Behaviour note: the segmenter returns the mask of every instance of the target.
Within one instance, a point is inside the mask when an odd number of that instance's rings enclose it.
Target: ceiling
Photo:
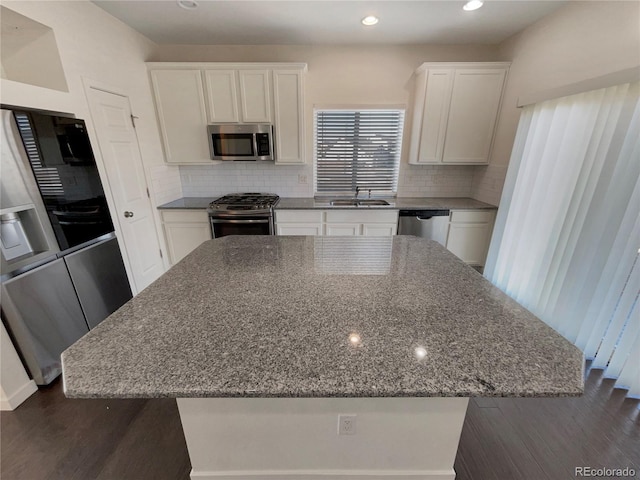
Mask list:
[[[293,44],[312,45],[351,44],[497,44],[567,3],[559,0],[528,1],[524,0],[485,0],[484,7],[472,12],[462,11],[465,0],[427,1],[388,0],[384,1],[337,1],[331,0],[293,1],[198,0],[199,6],[191,11],[178,6],[176,0],[92,0],[95,4],[158,44],[244,45]],[[359,21],[368,14],[380,17],[379,23],[372,27],[364,27]]]

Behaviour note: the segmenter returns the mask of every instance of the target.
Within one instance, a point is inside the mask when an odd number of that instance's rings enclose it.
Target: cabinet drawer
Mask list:
[[[209,223],[208,213],[204,210],[176,210],[168,211],[166,210],[161,212],[163,222],[168,223],[174,222],[185,223]]]
[[[322,222],[322,210],[275,210],[275,217],[276,223],[284,222],[309,223]]]
[[[494,218],[495,212],[494,210],[452,210],[451,213],[450,221],[454,223],[487,223],[492,222]]]
[[[328,210],[326,214],[326,222],[333,222],[366,223],[393,223],[397,222],[398,216],[398,210],[371,210],[367,211],[357,210]]]

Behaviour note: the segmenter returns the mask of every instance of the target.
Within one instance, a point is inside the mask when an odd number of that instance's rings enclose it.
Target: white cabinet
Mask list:
[[[239,70],[241,107],[242,115],[241,121],[245,123],[271,123],[271,91],[269,78],[270,74],[269,70],[262,69],[260,70]]]
[[[409,160],[413,164],[484,164],[488,163],[508,67],[509,63],[425,63],[416,72],[416,83],[414,111]]]
[[[450,219],[446,248],[468,264],[476,266],[484,266],[489,246],[495,218],[495,210],[451,210]]]
[[[283,70],[279,69],[273,71],[274,97],[274,111],[276,164],[304,164],[305,153],[304,132],[304,79],[303,72],[299,69],[291,69]]]
[[[193,69],[174,69],[168,70],[158,69],[150,72],[158,120],[164,148],[166,162],[176,164],[211,162],[206,132],[207,120],[201,71]]]
[[[271,123],[274,127],[275,165],[305,164],[304,79],[307,64],[269,63],[148,63],[160,128],[163,138],[167,163],[216,163],[210,157],[206,126],[210,123]]]
[[[161,212],[163,227],[169,254],[169,262],[172,265],[178,262],[205,241],[212,238],[208,215],[205,210],[165,210]]]
[[[214,70],[206,69],[204,73],[209,123],[235,123],[239,121],[238,107],[237,80],[237,70],[218,69]]]
[[[366,210],[339,209],[327,210],[311,209],[307,210],[275,210],[276,231],[278,235],[315,235],[338,236],[391,236],[397,234],[398,211],[378,209]]]

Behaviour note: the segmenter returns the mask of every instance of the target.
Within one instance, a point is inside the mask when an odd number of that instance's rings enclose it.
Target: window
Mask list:
[[[336,109],[323,109],[314,111],[316,187],[316,193],[323,194],[355,193],[357,187],[364,191],[370,190],[378,194],[396,194],[404,120],[404,110],[394,109],[362,109],[358,110]]]

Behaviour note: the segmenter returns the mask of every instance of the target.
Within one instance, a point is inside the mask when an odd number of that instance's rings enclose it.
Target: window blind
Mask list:
[[[394,194],[397,189],[398,174],[404,121],[404,111],[396,109],[368,109],[364,110],[315,110],[315,121],[316,193],[354,193],[359,186],[363,191],[370,190],[379,194]]]
[[[589,92],[531,105],[523,109],[485,270],[487,278],[583,350],[587,358],[593,359],[592,368],[602,368],[606,377],[617,378],[616,387],[628,389],[628,396],[640,397],[640,316],[639,312],[640,278],[640,132],[640,83],[632,83]]]

